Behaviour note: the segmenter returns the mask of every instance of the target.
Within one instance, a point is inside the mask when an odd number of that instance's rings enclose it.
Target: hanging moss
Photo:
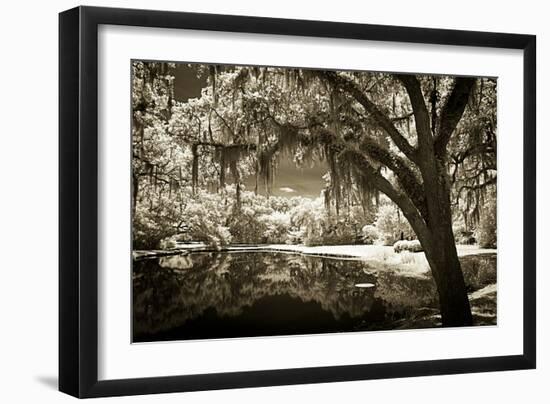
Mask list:
[[[196,191],[198,184],[198,157],[199,159],[198,152],[198,145],[194,144],[193,144],[191,149],[193,158],[192,161],[192,193],[196,195]]]
[[[337,216],[339,215],[339,209],[341,200],[340,179],[340,175],[336,154],[334,150],[328,142],[325,146],[325,157],[329,167],[330,181],[330,187],[332,198],[334,202],[335,207]]]
[[[262,181],[264,185],[266,193],[269,195],[271,192],[273,180],[273,166],[272,161],[273,153],[269,151],[265,150],[261,150],[257,153],[258,171],[258,176]]]
[[[213,65],[209,65],[209,73],[211,84],[212,90],[213,102],[214,106],[217,106],[217,103],[218,99],[216,86],[217,72],[217,66]]]
[[[226,168],[225,153],[223,153],[223,148],[219,153],[219,163],[220,167],[219,174],[219,179],[220,189],[223,189],[225,186],[225,174]]]
[[[258,186],[259,172],[259,168],[257,160],[255,163],[255,179],[254,194],[257,195],[258,193]]]
[[[330,125],[333,133],[341,133],[342,129],[340,119],[340,114],[339,112],[342,107],[343,101],[341,93],[332,89],[330,89],[329,105],[330,109],[331,120]]]
[[[240,179],[239,173],[237,165],[237,160],[232,160],[234,161],[230,161],[229,166],[230,171],[235,182],[236,183],[238,184]]]
[[[290,69],[285,69],[283,70],[284,78],[284,89],[287,90],[289,89],[290,85]]]
[[[233,82],[233,87],[235,90],[240,89],[240,88],[246,81],[249,76],[249,69],[242,67],[239,71]],[[253,72],[255,71],[254,67]]]
[[[379,196],[378,192],[358,168],[350,159],[347,153],[342,154],[339,148],[331,144],[331,140],[326,138],[323,150],[325,160],[328,166],[328,177],[329,181],[324,191],[324,197],[325,209],[329,215],[333,206],[338,217],[344,207],[349,213],[353,206],[361,206],[366,218],[373,207],[373,200],[377,201]]]
[[[226,179],[225,175],[228,167],[233,177],[233,178],[236,183],[240,180],[238,170],[238,163],[246,154],[250,153],[251,149],[250,145],[232,144],[234,145],[220,146],[216,148],[217,159],[220,166],[219,177],[220,189],[225,186]]]
[[[287,125],[276,125],[277,138],[278,138],[275,148],[281,153],[288,155],[294,155],[298,148],[301,143],[300,137],[298,133],[294,128]]]
[[[379,192],[373,185],[357,168],[358,167],[353,166],[352,171],[353,182],[354,182],[356,188],[357,198],[362,208],[364,214],[367,215],[371,210],[373,206],[373,199],[377,205],[378,204]]]
[[[330,190],[329,188],[325,188],[322,192],[323,196],[325,209],[327,213],[327,214],[330,218],[331,206]]]
[[[250,75],[250,70],[244,67],[239,70],[237,75],[232,83],[232,94],[231,107],[235,109],[235,105],[238,95],[242,96],[241,97],[241,102],[242,104],[243,84],[246,82]]]
[[[236,212],[240,212],[241,208],[241,189],[240,184],[238,181],[236,184],[236,198],[235,202],[234,209]]]

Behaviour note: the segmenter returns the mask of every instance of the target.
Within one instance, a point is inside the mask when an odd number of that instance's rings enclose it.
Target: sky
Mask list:
[[[282,157],[275,172],[271,195],[287,197],[300,196],[312,198],[317,198],[324,187],[324,181],[321,177],[326,173],[327,169],[324,163],[317,163],[311,167],[297,167],[289,157]],[[255,181],[255,177],[248,177],[244,182],[247,190],[254,190]],[[262,187],[259,187],[259,193],[264,194]]]
[[[327,171],[327,165],[323,162],[315,162],[314,164],[303,167],[297,167],[289,156],[280,157],[277,168],[275,172],[271,194],[277,196],[289,197],[298,196],[313,198],[318,197],[324,186],[324,181],[322,177]],[[202,88],[206,86],[206,78],[197,78],[195,69],[185,64],[177,64],[175,72],[174,89],[176,100],[184,102],[191,98],[195,98],[200,96]],[[254,177],[249,177],[244,179],[245,188],[249,190],[254,190],[255,181]],[[259,188],[260,193],[263,193],[262,187]]]

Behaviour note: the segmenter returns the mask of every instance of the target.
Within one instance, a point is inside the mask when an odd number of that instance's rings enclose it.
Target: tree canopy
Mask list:
[[[418,136],[415,117],[419,117],[432,135],[439,131],[434,147],[443,149],[438,152],[448,169],[455,217],[462,219],[465,227],[473,227],[479,221],[480,209],[488,190],[494,193],[496,178],[496,80],[487,78],[474,79],[439,76],[400,76],[384,73],[356,72],[337,72],[282,68],[191,65],[192,71],[207,82],[199,97],[180,102],[174,99],[175,64],[135,62],[134,66],[133,101],[134,206],[147,199],[149,209],[164,211],[164,216],[177,215],[177,210],[189,200],[188,190],[196,196],[200,189],[223,193],[228,182],[236,185],[234,208],[240,204],[243,178],[255,177],[255,193],[270,194],[278,160],[282,156],[290,157],[298,166],[322,159],[328,166],[323,197],[327,211],[339,215],[342,208],[361,206],[364,212],[373,211],[373,204],[381,191],[394,200],[401,200],[413,211],[426,212],[427,207],[419,191],[424,179],[414,163],[418,162]],[[466,118],[454,123],[456,128],[441,126],[442,119],[453,114],[452,108],[463,109]],[[414,111],[407,90],[428,101],[423,109]],[[469,96],[460,100],[460,83]],[[410,196],[403,199],[403,190]]]

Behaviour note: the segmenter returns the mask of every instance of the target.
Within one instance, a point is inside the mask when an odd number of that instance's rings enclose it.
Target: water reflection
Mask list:
[[[148,341],[302,334],[380,329],[393,329],[395,323],[426,307],[436,307],[435,288],[430,278],[404,276],[381,268],[374,268],[361,261],[347,261],[282,253],[249,252],[245,253],[200,253],[134,262],[133,291],[133,320],[134,342]],[[372,287],[356,287],[357,284],[372,284]]]

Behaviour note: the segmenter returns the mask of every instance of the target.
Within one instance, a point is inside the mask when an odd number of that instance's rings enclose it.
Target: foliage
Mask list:
[[[412,253],[421,252],[423,251],[423,248],[419,240],[399,240],[394,244],[393,248],[396,253],[400,253],[404,251],[407,251]]]
[[[160,241],[159,246],[160,248],[164,250],[168,250],[172,249],[177,248],[177,242],[174,236],[163,239],[163,240]]]
[[[474,230],[469,230],[463,222],[461,219],[460,222],[453,225],[453,232],[456,244],[471,245],[476,243],[477,241],[474,234]]]
[[[328,220],[325,224],[324,232],[322,238],[323,244],[335,245],[344,244],[354,244],[358,237],[358,235],[349,218],[338,220]]]
[[[364,218],[360,209],[349,209],[345,215],[337,216],[327,212],[323,198],[317,198],[313,200],[302,198],[302,202],[291,209],[291,225],[301,230],[301,239],[303,243],[310,246],[328,244],[336,245],[341,244],[354,244],[361,241],[361,228],[364,224]]]
[[[460,258],[462,268],[466,285],[469,291],[478,290],[492,284],[496,284],[497,280],[497,273],[496,269],[497,265],[496,258],[497,258],[495,254],[480,254],[476,255],[468,255]]]
[[[414,233],[407,220],[403,216],[399,208],[392,204],[386,204],[379,208],[375,225],[379,232],[379,241],[384,245],[393,245],[398,240],[414,238]]]
[[[343,71],[334,77],[327,72],[263,67],[188,65],[190,69],[207,82],[199,97],[177,102],[174,97],[175,64],[134,62],[132,95],[133,117],[133,174],[134,248],[157,248],[161,239],[178,235],[185,240],[203,241],[212,244],[267,242],[271,243],[344,244],[360,242],[393,245],[397,240],[417,238],[401,210],[386,197],[380,198],[379,190],[349,155],[351,149],[385,150],[403,158],[402,151],[380,126],[374,115],[363,110],[366,106],[336,83],[368,89],[368,95],[380,112],[387,115],[401,134],[415,147],[418,135],[408,94],[402,83],[392,74]],[[449,171],[454,213],[465,220],[464,228],[455,228],[456,242],[471,242],[473,228],[486,246],[492,244],[494,222],[488,214],[478,217],[485,195],[496,181],[496,83],[493,79],[478,79],[464,113],[467,119],[460,120],[449,146]],[[271,197],[271,185],[280,156],[289,156],[299,165],[316,160],[325,160],[329,168],[325,176],[326,187],[319,199]],[[427,101],[432,118],[440,116],[455,82],[451,77],[416,76]],[[369,156],[374,171],[398,190],[403,190],[399,171],[378,152]],[[251,176],[257,180],[254,190],[245,190],[242,180]],[[419,177],[420,173],[411,164],[411,175]]]
[[[480,247],[485,248],[497,248],[497,225],[496,204],[496,200],[494,198],[485,205],[481,215],[478,227],[476,230],[476,237],[478,241]]]
[[[362,229],[362,239],[365,244],[374,244],[376,240],[380,239],[380,234],[376,226],[372,225],[365,225]]]
[[[263,236],[266,242],[271,243],[283,244],[289,241],[290,233],[289,235],[290,225],[290,214],[279,211],[275,211],[272,213],[259,218],[264,224],[266,228]]]
[[[154,209],[150,209],[144,206],[139,206],[133,218],[133,249],[153,249],[158,247],[161,240],[171,236],[175,233],[174,224],[174,219],[166,209],[162,207]]]
[[[496,106],[497,96],[497,84],[495,80],[484,78],[478,81],[471,95],[468,107],[456,129],[456,136],[452,137],[448,147],[450,178],[452,186],[451,198],[454,211],[461,216],[464,222],[465,229],[468,233],[477,225],[484,209],[486,198],[495,192],[497,176],[497,135],[497,111]],[[468,241],[466,234],[461,241]]]
[[[234,243],[246,243],[244,244],[262,242],[266,231],[267,227],[251,209],[247,209],[245,212],[235,213],[231,215],[228,222],[228,226]]]
[[[202,191],[196,196],[191,198],[183,209],[181,218],[191,239],[198,241],[202,241],[214,245],[218,245],[229,244],[232,240],[232,236],[226,223],[227,211],[227,203],[224,198],[216,194],[212,194]]]

